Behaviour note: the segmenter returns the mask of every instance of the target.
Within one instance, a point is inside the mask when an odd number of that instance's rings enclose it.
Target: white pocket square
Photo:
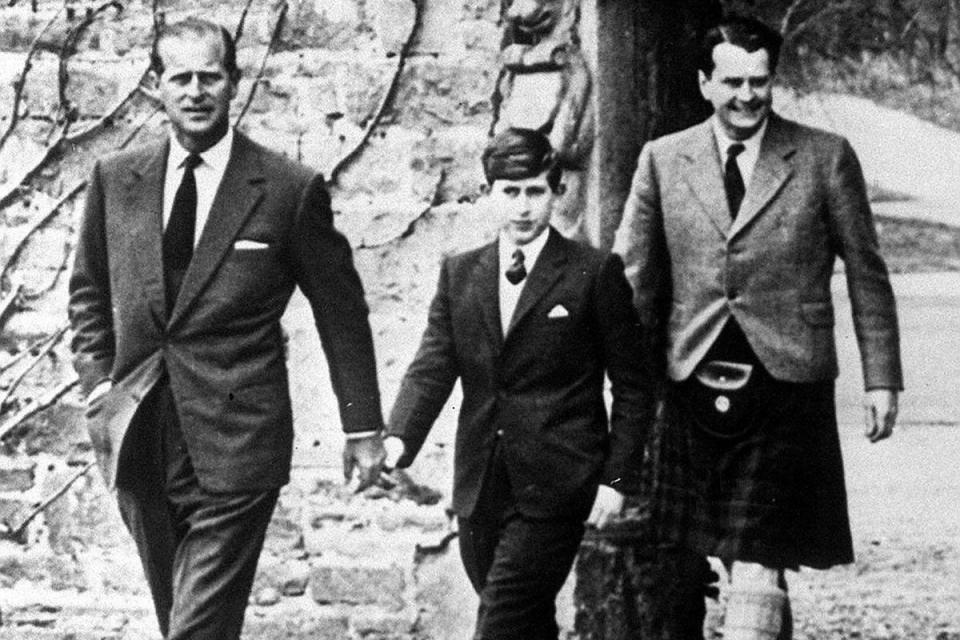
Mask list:
[[[234,250],[261,250],[269,248],[269,244],[260,241],[245,239],[239,239],[234,244]]]
[[[569,316],[569,312],[562,304],[558,304],[549,311],[547,318],[564,318]]]

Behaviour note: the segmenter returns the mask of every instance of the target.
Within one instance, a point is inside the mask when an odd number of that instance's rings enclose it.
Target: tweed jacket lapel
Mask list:
[[[725,238],[729,234],[731,222],[725,191],[720,159],[713,130],[709,120],[699,124],[692,136],[691,144],[680,152],[687,164],[683,176],[705,213]]]
[[[499,309],[499,299],[498,242],[494,241],[486,246],[480,253],[476,264],[471,272],[468,289],[466,294],[476,307],[482,328],[497,354],[501,351],[503,344],[503,337]]]
[[[208,218],[185,276],[170,319],[171,325],[181,320],[189,307],[206,285],[231,247],[236,236],[249,216],[263,196],[264,173],[257,154],[248,140],[241,133],[236,132],[230,156],[223,178],[214,198]]]
[[[125,235],[131,244],[129,250],[115,252],[113,258],[132,262],[126,268],[118,264],[113,269],[119,273],[136,274],[141,278],[139,285],[146,296],[151,313],[162,327],[166,322],[162,252],[162,235],[163,185],[169,144],[169,140],[149,147],[144,151],[139,162],[131,163],[130,172],[127,177],[125,199],[123,208]]]
[[[517,302],[506,337],[507,342],[513,334],[515,329],[531,311],[535,305],[553,286],[562,275],[562,265],[566,259],[562,238],[552,227],[548,229],[549,236],[530,274]]]
[[[738,215],[728,232],[731,239],[744,229],[763,211],[792,175],[793,169],[788,160],[796,152],[796,144],[786,132],[778,116],[771,114],[764,137],[761,142],[760,153]]]

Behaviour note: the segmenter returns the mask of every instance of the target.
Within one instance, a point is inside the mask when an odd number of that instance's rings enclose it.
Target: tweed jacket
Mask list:
[[[901,389],[902,382],[897,315],[887,269],[880,254],[861,167],[849,143],[839,136],[797,124],[771,114],[752,177],[736,219],[732,223],[725,198],[722,164],[710,121],[647,143],[641,152],[613,249],[625,259],[626,271],[643,322],[657,337],[666,354],[666,374],[675,381],[687,378],[706,353],[731,315],[739,323],[759,360],[776,379],[794,382],[831,381],[838,373],[830,282],[837,256],[842,259],[866,388]]]

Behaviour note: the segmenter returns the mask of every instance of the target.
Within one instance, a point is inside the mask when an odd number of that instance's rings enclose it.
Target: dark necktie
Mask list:
[[[743,144],[739,143],[734,143],[729,146],[727,150],[727,158],[725,164],[725,169],[724,182],[729,209],[732,219],[736,217],[745,194],[745,185],[736,160],[737,156],[743,152],[745,148]]]
[[[527,271],[524,264],[524,259],[525,257],[521,249],[518,248],[513,252],[512,257],[513,260],[510,266],[506,269],[505,274],[506,277],[509,282],[514,285],[518,284],[523,281],[527,274]]]
[[[194,170],[203,160],[196,154],[189,154],[184,162],[184,171],[181,183],[175,195],[169,219],[163,237],[162,247],[167,309],[172,310],[184,276],[193,254],[196,220],[197,194]]]

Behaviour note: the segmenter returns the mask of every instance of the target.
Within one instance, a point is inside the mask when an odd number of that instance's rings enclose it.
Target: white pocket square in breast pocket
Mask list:
[[[246,239],[239,239],[234,244],[234,250],[263,250],[269,248],[270,244],[261,241]]]
[[[565,318],[570,316],[569,312],[562,304],[558,304],[552,308],[546,316],[551,319],[558,318]]]

